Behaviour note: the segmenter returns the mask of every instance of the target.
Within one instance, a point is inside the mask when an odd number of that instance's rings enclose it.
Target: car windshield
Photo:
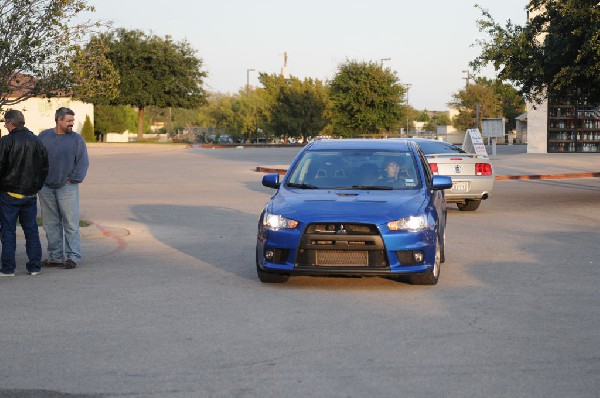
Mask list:
[[[430,141],[422,141],[416,142],[421,149],[425,155],[434,154],[462,154],[467,153],[459,147],[455,145],[448,143],[440,141]]]
[[[421,188],[422,184],[415,158],[411,152],[401,152],[366,150],[328,150],[326,151],[306,151],[296,165],[285,184],[287,187],[303,189],[347,189],[378,190],[417,189]]]

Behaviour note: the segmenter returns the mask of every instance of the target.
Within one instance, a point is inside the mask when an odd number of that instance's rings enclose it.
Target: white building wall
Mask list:
[[[547,114],[548,104],[546,99],[541,105],[527,103],[527,153],[547,153],[547,124],[548,116]]]
[[[121,133],[108,133],[107,132],[105,141],[108,143],[114,143],[118,142],[121,143],[125,142],[129,142],[129,132],[127,129],[125,132]]]
[[[75,114],[75,123],[73,129],[80,134],[87,115],[94,125],[94,108],[93,104],[75,100],[65,97],[60,98],[53,98],[49,99],[43,98],[30,98],[17,104],[7,107],[3,110],[16,109],[24,113],[27,128],[36,134],[38,134],[42,131],[49,128],[55,127],[54,115],[56,110],[60,107],[66,107],[72,109]],[[7,134],[7,130],[3,129],[2,134]]]

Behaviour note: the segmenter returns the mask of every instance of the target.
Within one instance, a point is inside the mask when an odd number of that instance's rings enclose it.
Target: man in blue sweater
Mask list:
[[[48,258],[42,262],[42,267],[60,267],[68,269],[75,268],[81,260],[81,254],[79,226],[79,184],[83,182],[89,165],[89,161],[86,145],[81,135],[73,131],[75,113],[70,108],[60,107],[55,114],[56,127],[41,131],[39,137],[48,152],[49,166],[49,171],[39,195],[43,226],[48,241],[47,252]]]

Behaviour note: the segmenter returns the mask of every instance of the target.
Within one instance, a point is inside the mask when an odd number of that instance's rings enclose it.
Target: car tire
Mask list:
[[[414,285],[436,285],[439,279],[441,260],[441,247],[439,237],[436,241],[435,260],[432,268],[422,273],[413,275],[410,276],[410,283]]]
[[[444,263],[445,261],[445,247],[446,239],[445,234],[446,236],[445,229],[444,227],[443,239],[441,240],[440,263]]]
[[[481,203],[481,200],[477,200],[467,199],[464,204],[462,203],[457,203],[458,209],[461,211],[473,211],[477,210]]]
[[[261,269],[259,264],[258,257],[256,263],[257,274],[259,279],[262,283],[284,283],[288,281],[289,275],[280,274],[267,272]]]

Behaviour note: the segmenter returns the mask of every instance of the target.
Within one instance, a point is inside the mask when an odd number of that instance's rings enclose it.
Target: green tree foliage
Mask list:
[[[596,0],[529,0],[530,19],[525,26],[513,25],[509,19],[504,27],[497,23],[487,11],[478,6],[482,13],[482,17],[478,22],[479,30],[486,33],[490,39],[478,41],[482,53],[471,63],[476,69],[491,63],[498,72],[498,78],[503,81],[510,81],[520,88],[529,100],[540,102],[547,96],[547,90],[560,91],[579,87],[589,93],[589,100],[600,104],[600,3]]]
[[[186,42],[176,42],[156,36],[148,35],[138,30],[127,30],[122,28],[102,35],[98,39],[108,46],[107,57],[117,70],[120,77],[119,96],[111,101],[111,105],[130,105],[138,108],[138,139],[144,132],[144,110],[149,106],[154,106],[162,108],[170,107],[195,108],[206,102],[206,94],[202,86],[208,72],[202,70],[202,60],[196,56],[196,51]]]
[[[209,98],[207,106],[200,110],[200,119],[202,124],[209,127],[216,127],[220,132],[230,134],[236,136],[243,136],[248,140],[255,135],[258,130],[264,131],[264,106],[263,99],[258,95],[257,91],[254,89],[247,92],[244,90],[234,95],[212,94]]]
[[[0,108],[18,103],[34,96],[52,96],[69,91],[70,87],[71,72],[68,67],[74,51],[73,43],[79,42],[83,35],[89,31],[91,24],[87,22],[78,24],[72,22],[81,11],[93,11],[93,7],[87,5],[85,0],[0,0]]]
[[[437,131],[437,126],[446,126],[451,124],[451,121],[447,112],[428,111],[426,110],[420,115],[426,115],[426,117],[421,117],[417,118],[417,121],[421,121],[426,122],[424,126],[425,131],[430,131],[434,132]]]
[[[125,105],[114,106],[108,105],[95,105],[94,109],[95,131],[103,135],[110,133],[122,133],[126,131],[135,131],[137,128],[137,112],[131,106]]]
[[[269,117],[269,125],[273,131],[286,137],[301,137],[303,141],[307,141],[308,137],[313,136],[320,132],[327,125],[326,112],[328,104],[328,96],[327,89],[321,81],[308,78],[302,81],[294,76],[286,79],[272,75],[261,74],[259,78],[267,93],[266,98],[270,98]]]
[[[468,85],[465,89],[460,90],[452,96],[453,100],[447,104],[451,107],[457,109],[459,113],[452,122],[455,127],[460,130],[464,130],[476,127],[481,128],[481,119],[486,118],[493,118],[504,117],[509,119],[509,125],[515,123],[514,118],[523,112],[525,105],[522,97],[516,89],[508,84],[504,84],[498,80],[494,80],[482,77],[477,77],[473,84]],[[479,107],[479,120],[476,121],[476,110],[477,104]]]
[[[399,81],[395,73],[388,68],[384,68],[377,63],[369,62],[348,61],[338,67],[338,71],[330,85],[330,92],[333,110],[332,120],[335,131],[341,135],[348,136],[359,134],[372,134],[398,127],[403,119],[403,105],[406,91],[405,87]]]
[[[98,104],[107,104],[115,99],[119,94],[120,77],[118,72],[112,63],[107,57],[108,50],[108,46],[97,37],[93,37],[84,47],[76,46],[74,51],[74,55],[71,61],[72,83],[72,90],[74,98],[87,102]]]
[[[94,128],[91,122],[89,115],[86,115],[86,116],[82,129],[81,134],[83,138],[86,142],[94,142],[96,141],[94,132]]]

